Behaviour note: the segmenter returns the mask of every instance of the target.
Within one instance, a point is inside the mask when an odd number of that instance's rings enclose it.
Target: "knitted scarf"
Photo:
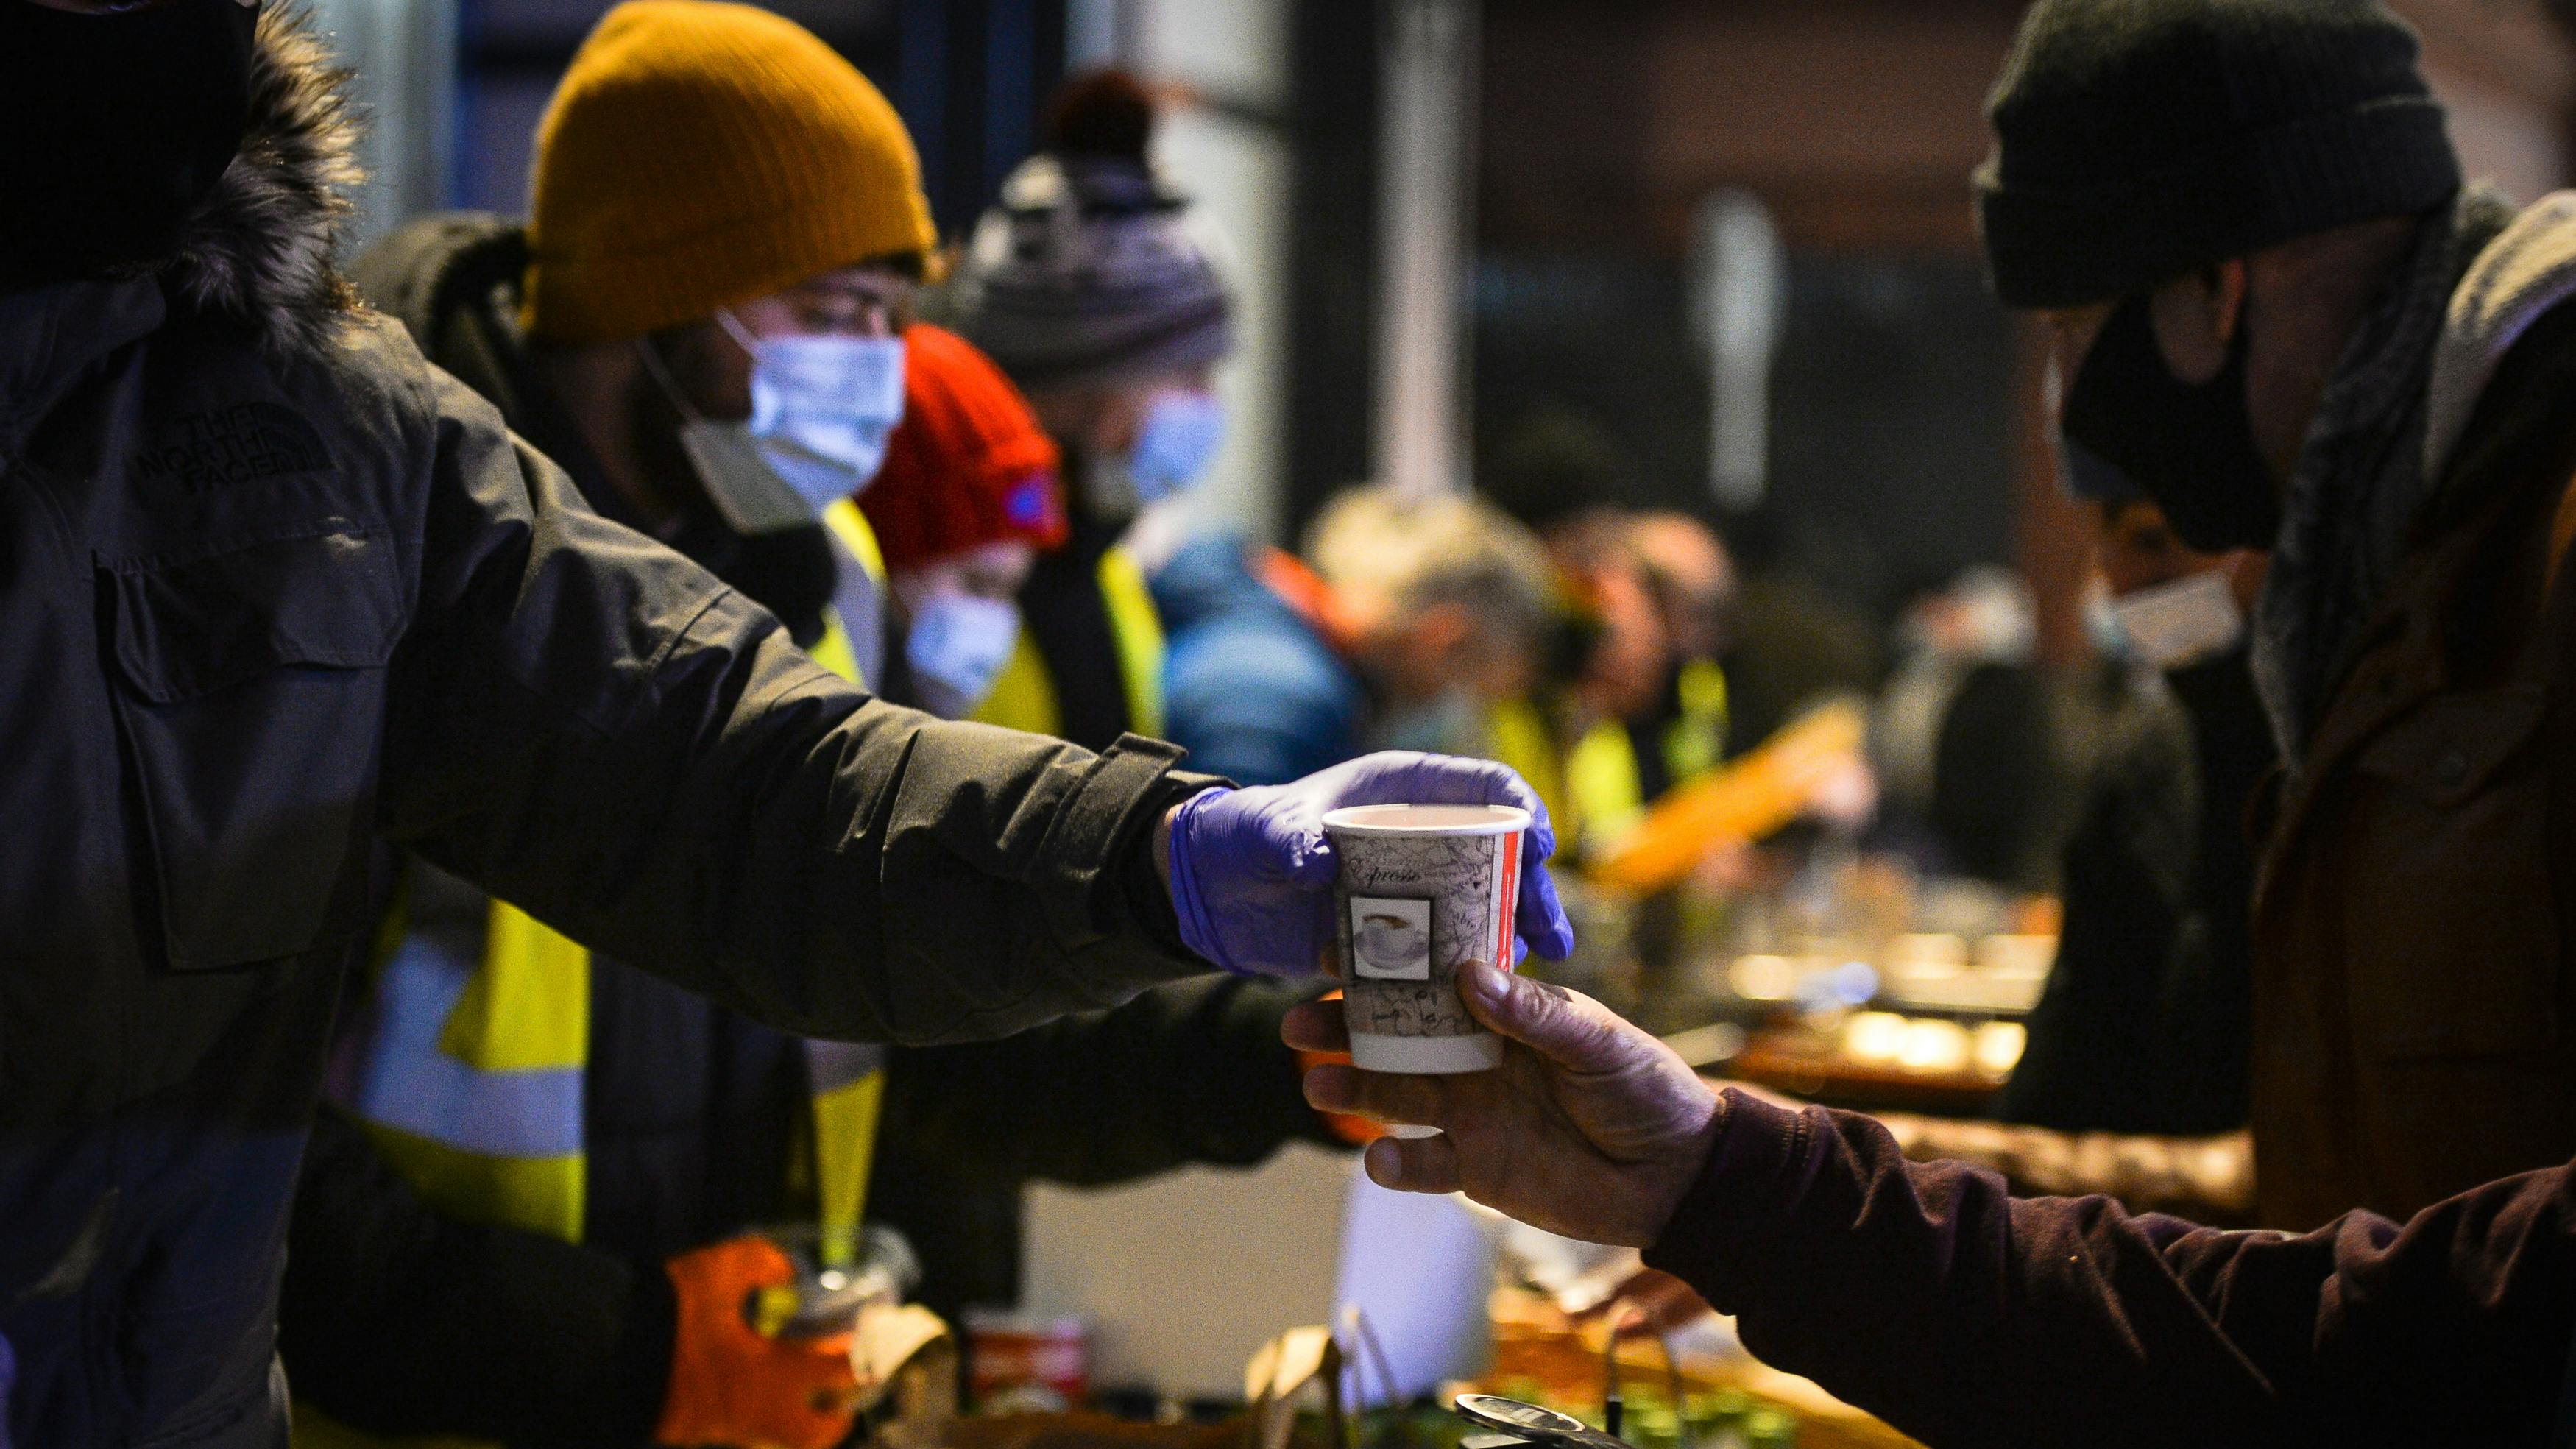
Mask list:
[[[2511,223],[2514,208],[2491,188],[2471,187],[2454,204],[2429,213],[2387,293],[2351,339],[2317,409],[2285,494],[2283,522],[2254,622],[2252,670],[2284,761],[2295,771],[2325,705],[2351,666],[2358,636],[2394,576],[2414,524],[2435,490],[2424,459],[2428,384],[2451,297],[2477,255]]]

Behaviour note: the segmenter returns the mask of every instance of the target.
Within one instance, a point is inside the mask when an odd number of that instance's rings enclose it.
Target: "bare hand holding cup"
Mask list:
[[[1365,1152],[1366,1171],[1382,1187],[1433,1194],[1458,1191],[1505,1214],[1549,1231],[1606,1244],[1645,1247],[1656,1239],[1705,1162],[1718,1125],[1718,1095],[1680,1057],[1654,1038],[1585,996],[1473,962],[1457,969],[1456,987],[1470,1014],[1509,1043],[1500,1069],[1457,1076],[1391,1075],[1331,1064],[1308,1072],[1306,1099],[1319,1109],[1439,1128],[1439,1137],[1378,1141]],[[1307,1003],[1287,1016],[1282,1035],[1298,1050],[1345,1050],[1348,1030],[1340,1003]]]

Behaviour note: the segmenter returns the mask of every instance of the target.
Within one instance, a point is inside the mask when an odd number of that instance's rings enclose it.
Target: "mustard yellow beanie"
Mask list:
[[[928,252],[936,241],[914,147],[896,111],[873,85],[811,33],[772,12],[715,0],[628,0],[605,15],[577,53],[541,124],[537,141],[524,324],[535,339],[563,345],[620,340],[702,317],[827,271],[879,256]]]

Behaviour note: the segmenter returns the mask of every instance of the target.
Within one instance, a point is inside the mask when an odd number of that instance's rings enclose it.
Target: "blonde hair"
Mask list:
[[[1537,638],[1555,604],[1555,575],[1543,547],[1524,527],[1479,498],[1457,492],[1405,497],[1384,484],[1349,489],[1328,501],[1308,531],[1305,556],[1318,575],[1343,594],[1373,596],[1396,614],[1410,616],[1441,603],[1462,604],[1489,632],[1509,631],[1525,640]]]

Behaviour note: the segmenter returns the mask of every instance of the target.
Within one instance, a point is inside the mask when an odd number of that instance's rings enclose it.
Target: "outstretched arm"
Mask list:
[[[1036,737],[935,719],[877,701],[839,682],[794,648],[776,621],[676,554],[590,513],[558,469],[507,433],[490,406],[432,368],[421,472],[426,478],[419,596],[393,674],[379,818],[386,834],[575,937],[800,1034],[914,1041],[995,1037],[1069,1011],[1113,1006],[1147,985],[1208,969],[1183,948],[1150,858],[1150,828],[1171,807],[1214,780],[1174,774],[1175,750],[1134,740],[1100,756]]]
[[[1442,1127],[1442,1137],[1372,1146],[1367,1165],[1380,1184],[1416,1191],[1460,1191],[1555,1232],[1638,1246],[1738,1320],[1748,1347],[1933,1444],[2213,1444],[2364,1441],[2539,1442],[2556,1407],[2576,1315],[2576,1188],[2566,1167],[2500,1182],[2431,1209],[2403,1227],[2360,1213],[2306,1236],[2219,1232],[2165,1217],[2131,1215],[2107,1199],[2013,1199],[1993,1174],[1954,1163],[1909,1164],[1869,1118],[1815,1108],[1796,1112],[1707,1086],[1666,1048],[1587,998],[1481,967],[1460,972],[1470,1010],[1516,1043],[1501,1070],[1462,1078],[1392,1077],[1321,1067],[1307,1081],[1317,1106]],[[1321,1048],[1339,1033],[1333,1015],[1308,1008],[1290,1019],[1291,1042]]]
[[[795,650],[778,623],[677,554],[589,513],[559,469],[509,435],[491,406],[432,368],[415,446],[424,555],[392,677],[378,816],[384,834],[572,936],[801,1035],[930,1043],[999,1037],[1069,1012],[1117,1005],[1147,986],[1220,966],[1243,974],[1312,975],[1319,969],[1334,866],[1320,816],[1340,804],[1536,800],[1507,768],[1424,756],[1375,755],[1284,786],[1236,791],[1176,770],[1178,750],[1129,736],[1100,756],[1037,736],[938,719],[870,699]],[[1571,939],[1540,866],[1549,844],[1543,814],[1529,836],[1522,923],[1535,945],[1560,956]]]

